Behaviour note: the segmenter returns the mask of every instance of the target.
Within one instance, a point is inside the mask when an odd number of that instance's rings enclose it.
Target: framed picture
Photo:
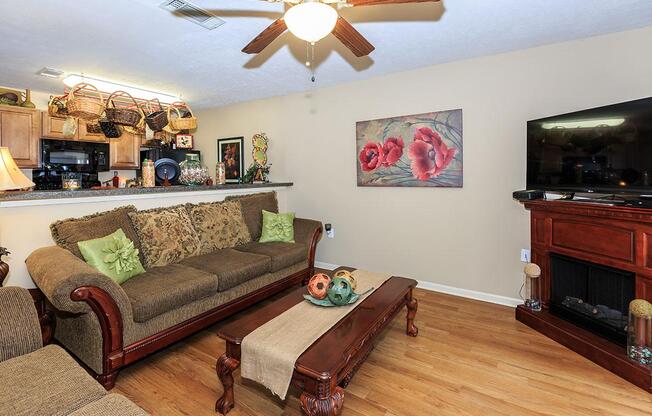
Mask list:
[[[357,179],[358,186],[389,187],[446,187],[461,188],[463,184],[463,122],[461,109],[356,122],[356,151]]]
[[[192,149],[193,147],[193,135],[189,134],[177,134],[175,138],[176,148],[179,149]]]
[[[235,137],[231,138],[217,139],[217,158],[218,162],[223,162],[225,166],[225,171],[226,183],[239,183],[242,179],[244,172],[243,147],[244,149],[244,137]]]

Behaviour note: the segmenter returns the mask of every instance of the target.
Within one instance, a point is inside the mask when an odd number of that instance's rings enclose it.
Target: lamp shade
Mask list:
[[[18,190],[35,186],[35,184],[23,174],[16,164],[7,147],[0,147],[0,191],[13,190]]]
[[[310,42],[316,42],[328,35],[334,28],[338,18],[338,15],[334,8],[318,1],[304,2],[289,8],[283,17],[290,32],[300,39]]]

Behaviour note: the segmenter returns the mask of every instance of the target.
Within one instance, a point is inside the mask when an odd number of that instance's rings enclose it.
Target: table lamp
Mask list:
[[[35,184],[23,174],[16,164],[7,147],[0,147],[0,193],[11,190],[19,190],[29,188],[35,186]]]

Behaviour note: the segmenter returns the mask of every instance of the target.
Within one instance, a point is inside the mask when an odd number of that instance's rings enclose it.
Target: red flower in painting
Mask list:
[[[383,146],[379,143],[368,142],[362,149],[359,155],[360,166],[363,171],[372,171],[381,166],[383,162],[384,158]]]
[[[403,154],[404,143],[402,137],[399,136],[398,138],[393,137],[387,138],[383,146],[383,150],[384,158],[382,164],[385,168],[395,164],[402,156]]]
[[[408,156],[411,160],[411,167],[414,177],[420,180],[427,180],[432,177],[437,177],[451,162],[456,152],[456,148],[449,148],[442,140],[439,134],[428,127],[423,127],[416,130],[414,136],[414,141],[410,145],[408,151]]]

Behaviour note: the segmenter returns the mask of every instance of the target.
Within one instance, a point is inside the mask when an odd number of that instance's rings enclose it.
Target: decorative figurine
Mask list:
[[[343,278],[349,281],[350,284],[353,291],[357,290],[357,282],[354,276],[349,271],[345,270],[339,270],[334,274],[334,278]]]
[[[311,277],[308,284],[308,292],[315,298],[320,300],[326,298],[328,289],[331,279],[328,275],[322,273],[318,273]]]
[[[268,148],[268,139],[265,133],[254,134],[252,138],[252,156],[253,162],[243,177],[243,183],[265,183],[269,182],[267,175],[269,174],[271,165],[267,165],[267,157],[266,152]]]

